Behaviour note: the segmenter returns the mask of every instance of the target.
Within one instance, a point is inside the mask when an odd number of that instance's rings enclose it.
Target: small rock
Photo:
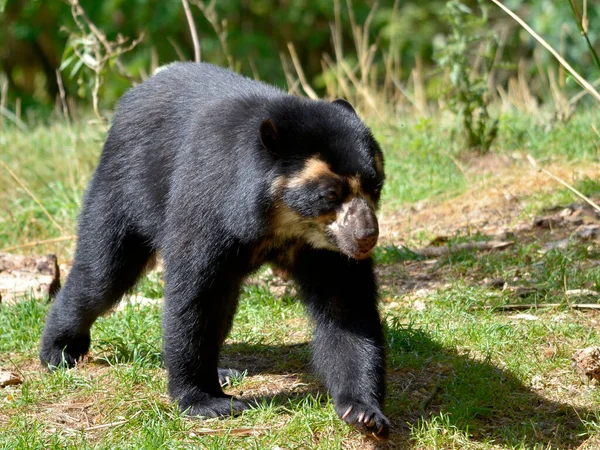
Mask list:
[[[565,217],[562,219],[567,223],[571,225],[582,225],[584,221],[582,217],[573,215],[575,216],[571,216]]]
[[[535,390],[541,390],[543,389],[545,384],[541,375],[536,375],[532,377],[531,384],[531,388]]]
[[[11,385],[17,385],[22,383],[23,379],[17,374],[13,372],[7,371],[3,369],[0,369],[0,387],[5,387]]]
[[[594,383],[600,382],[600,347],[593,346],[575,352],[572,358],[574,369],[581,375],[588,378]]]
[[[564,209],[559,213],[560,218],[561,217],[565,217],[573,215],[574,210],[568,207]]]
[[[561,240],[546,243],[542,248],[543,249],[539,252],[541,253],[545,253],[548,251],[555,249],[564,249],[568,247],[570,243],[570,239],[563,239]]]
[[[576,234],[579,238],[584,239],[592,239],[597,238],[600,234],[600,225],[592,224],[594,225],[582,225],[576,230]]]
[[[495,278],[488,282],[489,287],[496,289],[503,289],[505,288],[507,283],[506,282],[503,278]]]
[[[114,311],[125,311],[128,305],[137,306],[143,306],[156,305],[163,301],[160,299],[148,298],[141,295],[132,295],[130,296],[126,296],[114,309]]]
[[[519,320],[536,321],[540,319],[538,317],[531,314],[524,313],[520,313],[510,316],[507,317],[510,319],[515,320]]]
[[[413,303],[413,308],[417,311],[422,311],[426,310],[426,306],[424,302],[421,300],[415,300]]]

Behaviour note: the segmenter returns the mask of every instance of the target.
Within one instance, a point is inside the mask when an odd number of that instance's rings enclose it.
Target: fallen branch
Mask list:
[[[574,304],[558,303],[552,303],[542,304],[533,303],[529,304],[509,304],[497,306],[488,305],[481,307],[473,307],[472,310],[481,309],[488,310],[509,311],[514,310],[519,311],[533,309],[546,309],[564,307],[572,309],[579,309],[583,310],[587,309],[596,310],[600,310],[600,304],[594,304],[578,303]]]
[[[420,409],[421,414],[424,414],[427,407],[435,397],[439,391],[442,383],[442,377],[438,377],[437,381],[432,390],[427,397],[423,399],[419,406],[419,411]]]
[[[419,256],[430,258],[431,257],[439,257],[444,256],[461,251],[481,251],[505,248],[514,244],[514,241],[483,241],[481,242],[474,242],[442,246],[434,246],[421,249],[412,250],[412,252]]]
[[[89,427],[83,429],[83,431],[89,431],[101,429],[105,428],[116,427],[124,424],[132,420],[138,415],[142,412],[141,410],[137,411],[134,415],[129,418],[125,420],[118,421],[105,424],[98,425]]]
[[[228,435],[245,436],[249,436],[261,432],[270,431],[270,428],[262,427],[241,427],[243,428],[225,429],[210,429],[208,428],[196,429],[190,432],[190,434],[197,435]]]
[[[15,250],[47,244],[59,242],[76,239],[78,237],[75,235],[70,235],[68,236],[64,236],[56,238],[49,239],[38,241],[34,241],[10,247],[7,247],[0,249],[0,252],[9,252]]]

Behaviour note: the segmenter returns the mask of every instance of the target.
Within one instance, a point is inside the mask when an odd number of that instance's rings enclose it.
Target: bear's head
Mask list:
[[[384,179],[383,156],[379,146],[368,129],[359,118],[349,103],[339,100],[332,103],[303,101],[301,111],[289,111],[276,117],[263,120],[259,129],[260,144],[274,154],[278,175],[271,187],[273,198],[272,224],[274,234],[280,238],[302,240],[315,247],[337,251],[355,259],[368,258],[378,239],[379,228],[376,214]]]

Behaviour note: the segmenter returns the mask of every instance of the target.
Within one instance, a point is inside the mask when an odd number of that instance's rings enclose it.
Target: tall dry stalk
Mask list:
[[[201,52],[199,40],[197,31],[191,11],[188,0],[181,0],[182,2],[186,18],[192,39],[194,51],[194,62],[201,62]]]
[[[518,23],[522,27],[535,39],[555,57],[558,61],[573,77],[596,101],[600,102],[600,93],[595,89],[593,85],[583,78],[561,55],[540,36],[522,19],[515,13],[497,0],[490,0],[499,7]]]

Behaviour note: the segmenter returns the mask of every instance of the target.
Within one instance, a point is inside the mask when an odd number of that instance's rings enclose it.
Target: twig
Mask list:
[[[441,386],[442,381],[442,377],[441,376],[437,379],[436,383],[433,388],[429,395],[424,399],[422,401],[419,406],[419,409],[422,414],[424,413],[425,409],[431,402],[435,397],[439,391]]]
[[[570,106],[574,106],[580,100],[587,95],[589,95],[588,91],[584,89],[576,94],[570,99],[569,100],[569,104]],[[600,85],[600,78],[599,78],[592,82],[592,84],[595,88],[599,83]]]
[[[458,160],[451,155],[449,155],[449,157],[459,170],[463,176],[468,185],[469,184],[469,180],[465,171],[462,165]]]
[[[234,60],[229,50],[227,40],[227,23],[226,18],[220,21],[217,13],[215,9],[216,0],[211,0],[207,6],[204,1],[198,0],[192,0],[192,3],[196,5],[202,12],[206,19],[210,24],[218,38],[223,51],[228,63],[230,69],[233,71],[235,67]]]
[[[194,51],[194,62],[200,62],[201,59],[200,48],[197,32],[193,17],[189,5],[188,0],[181,0],[184,8],[185,13],[193,43]]]
[[[271,428],[263,427],[240,427],[242,428],[224,429],[216,429],[204,428],[192,430],[191,433],[198,435],[225,435],[248,436],[262,432],[269,431]]]
[[[72,13],[76,23],[79,16],[85,23],[91,32],[102,45],[110,57],[115,57],[115,64],[119,70],[119,73],[130,81],[133,85],[137,84],[136,80],[129,74],[124,66],[121,62],[118,57],[123,53],[130,50],[138,44],[143,39],[144,35],[142,34],[138,39],[133,41],[131,46],[125,50],[115,50],[110,42],[106,38],[103,32],[98,29],[95,25],[87,16],[84,9],[80,5],[78,0],[68,0],[72,8]],[[82,28],[79,23],[80,30]]]
[[[260,81],[260,77],[256,66],[253,58],[249,56],[248,60],[253,76],[253,77],[256,81]]]
[[[0,249],[0,252],[8,252],[19,249],[31,247],[48,244],[76,239],[78,237],[75,235],[70,235],[66,236],[62,236],[57,238],[53,238],[39,241],[34,241],[19,245],[15,246],[7,247]]]
[[[44,213],[53,224],[62,232],[64,232],[63,228],[55,221],[47,210],[42,204],[36,196],[31,192],[19,178],[1,159],[0,161],[0,165],[2,165],[5,169],[12,177],[26,192],[40,207]]]
[[[8,360],[13,366],[20,376],[24,379],[25,379],[25,375],[21,370],[19,366],[9,357]]]
[[[316,93],[308,83],[302,68],[294,46],[290,41],[287,45],[291,56],[293,64],[303,89],[309,98],[316,100],[319,97]]]
[[[564,307],[572,309],[585,309],[600,310],[600,304],[590,303],[576,303],[572,304],[560,303],[554,303],[540,304],[533,303],[529,304],[508,304],[504,305],[496,306],[487,305],[483,307],[474,307],[470,309],[480,309],[504,311],[517,310],[542,309]]]
[[[132,420],[138,415],[142,412],[142,410],[138,410],[134,415],[129,418],[128,419],[110,423],[98,425],[90,427],[84,428],[83,431],[89,431],[106,428],[119,426],[124,424]]]
[[[84,431],[89,431],[118,426],[122,425],[128,422],[130,420],[122,420],[120,421],[98,425],[85,428]]]
[[[15,104],[15,115],[17,123],[18,125],[18,122],[21,122],[21,106],[22,100],[21,102],[21,97],[17,97]]]
[[[361,94],[369,105],[379,118],[381,118],[381,112],[373,98],[368,91],[367,87],[357,79],[355,75],[348,65],[342,60],[337,63],[341,66],[347,77]]]
[[[62,105],[62,111],[66,121],[70,126],[70,118],[67,104],[66,99],[66,95],[61,75],[59,69],[56,69],[56,76],[59,89],[61,105]]]
[[[588,82],[575,71],[567,61],[563,58],[540,36],[519,17],[513,12],[497,0],[490,0],[503,10],[516,21],[533,37],[549,51],[559,62],[562,65],[568,70],[578,83],[582,85],[596,100],[600,102],[600,93]]]
[[[531,155],[527,155],[527,158],[533,167],[537,170],[542,172],[546,174],[570,190],[579,197],[585,201],[593,208],[600,213],[600,207],[594,202],[582,193],[572,186],[547,170],[542,168],[538,166],[536,161]]]
[[[16,109],[18,114],[16,115],[6,108],[1,106],[0,107],[0,116],[7,118],[15,123],[21,131],[27,131],[28,127],[20,118],[21,109],[21,105],[20,98],[17,98],[17,107]]]
[[[294,77],[292,72],[289,66],[289,62],[287,56],[282,52],[280,52],[280,58],[284,72],[284,73],[288,87],[288,93],[291,95],[300,95],[298,87],[300,82]]]
[[[587,12],[587,2],[588,1],[584,0],[583,5],[583,15],[580,15],[579,10],[575,1],[573,0],[569,0],[570,5],[574,16],[579,29],[585,40],[589,50],[593,58],[597,68],[600,69],[600,60],[589,38],[588,34],[589,20]]]
[[[168,36],[167,39],[168,41],[174,49],[180,61],[185,61],[186,59],[178,44],[171,38],[173,37]]]

